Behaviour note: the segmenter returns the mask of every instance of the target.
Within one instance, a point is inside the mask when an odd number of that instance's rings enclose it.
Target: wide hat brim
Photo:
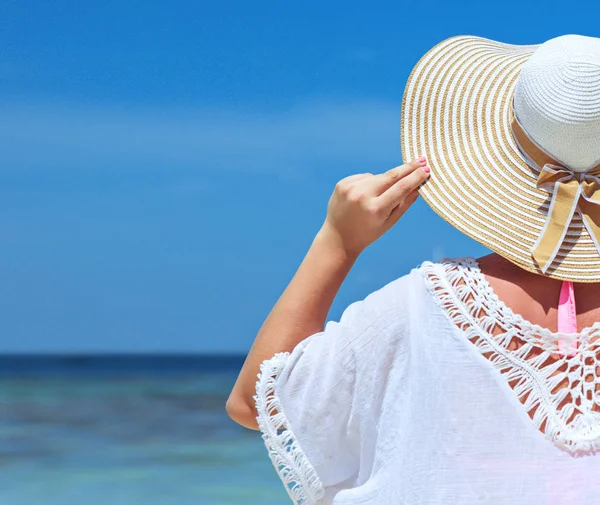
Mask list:
[[[419,193],[434,211],[457,229],[524,269],[553,278],[578,282],[600,282],[600,258],[579,213],[575,214],[555,259],[544,275],[532,256],[531,250],[543,227],[550,202],[550,193],[535,186],[539,171],[529,166],[512,136],[510,107],[517,78],[522,66],[539,45],[512,45],[472,36],[460,36],[445,40],[434,47],[423,56],[409,76],[403,98],[401,118],[401,142],[405,162],[425,154],[431,167],[431,177],[419,188]]]

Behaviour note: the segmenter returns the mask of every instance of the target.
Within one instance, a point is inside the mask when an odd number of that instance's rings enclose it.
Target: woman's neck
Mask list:
[[[498,297],[515,312],[521,314],[525,319],[553,331],[557,331],[557,308],[562,285],[562,281],[527,271],[499,255],[492,253],[477,260],[484,275]],[[577,314],[577,323],[579,328],[587,327],[600,319],[600,283],[573,283],[575,295]]]

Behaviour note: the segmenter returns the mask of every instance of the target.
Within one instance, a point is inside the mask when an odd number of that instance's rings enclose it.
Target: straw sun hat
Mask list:
[[[404,92],[401,121],[403,160],[425,155],[431,167],[431,176],[420,188],[420,194],[436,213],[462,232],[526,270],[573,282],[600,282],[600,39],[566,34],[539,45],[516,46],[472,36],[454,37],[441,42],[424,55],[412,71]]]

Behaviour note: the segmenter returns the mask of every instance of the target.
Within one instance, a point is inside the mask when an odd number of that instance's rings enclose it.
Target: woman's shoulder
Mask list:
[[[436,285],[442,285],[447,282],[456,285],[457,279],[467,277],[475,273],[478,268],[476,260],[470,256],[461,256],[459,257],[445,257],[438,260],[425,260],[414,266],[406,273],[389,282],[366,297],[363,302],[372,307],[377,307],[382,315],[389,312],[397,312],[400,307],[405,308],[423,303],[429,300],[432,290],[438,289]]]
[[[384,323],[396,327],[401,326],[405,333],[411,330],[419,330],[423,323],[430,322],[431,311],[433,306],[444,305],[444,299],[462,293],[468,286],[472,286],[481,276],[477,260],[471,256],[458,256],[456,257],[446,257],[436,260],[425,260],[414,266],[405,274],[393,280],[378,290],[370,294],[365,300],[366,305],[375,308],[375,312]],[[445,322],[443,318],[439,320]]]
[[[449,282],[456,282],[455,278],[467,275],[476,266],[471,257],[440,258],[438,261],[426,260],[412,267],[409,271],[387,283],[361,300],[349,305],[341,319],[356,328],[362,327],[364,335],[370,335],[382,344],[393,345],[398,338],[406,342],[412,331],[418,331],[429,316],[430,304],[435,301],[438,290]],[[372,342],[366,336],[358,343],[366,350]]]

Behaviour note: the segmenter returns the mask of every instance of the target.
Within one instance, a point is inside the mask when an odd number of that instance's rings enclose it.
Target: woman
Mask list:
[[[381,174],[358,174],[344,179],[335,187],[325,221],[298,271],[261,328],[227,403],[231,418],[250,429],[260,429],[276,469],[295,503],[310,504],[595,504],[600,503],[600,408],[598,354],[600,323],[600,38],[562,36],[537,46],[514,46],[475,37],[455,37],[438,44],[419,61],[407,82],[402,111],[403,156],[414,160]],[[463,257],[423,263],[345,310],[340,321],[323,324],[334,297],[359,254],[398,221],[420,193],[442,218],[495,252],[482,258]]]

